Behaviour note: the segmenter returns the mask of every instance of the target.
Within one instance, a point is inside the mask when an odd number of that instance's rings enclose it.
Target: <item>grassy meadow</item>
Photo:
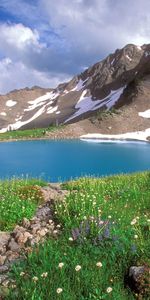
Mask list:
[[[15,227],[15,225],[19,223],[23,218],[26,218],[31,219],[34,214],[36,209],[41,202],[42,202],[43,198],[42,194],[39,188],[39,186],[47,185],[44,181],[36,179],[18,179],[18,180],[14,178],[10,180],[0,181],[0,231],[9,231]]]
[[[54,210],[57,227],[61,229],[61,233],[57,239],[49,238],[44,244],[37,247],[28,255],[27,260],[13,267],[10,275],[15,282],[11,288],[6,292],[6,299],[31,300],[53,300],[57,299],[66,300],[100,300],[104,299],[119,300],[149,299],[150,290],[146,281],[145,285],[144,298],[139,298],[136,294],[132,293],[125,283],[125,277],[130,266],[150,265],[150,254],[149,256],[150,244],[149,232],[150,226],[150,172],[136,174],[115,176],[97,179],[91,178],[82,178],[77,180],[62,184],[62,187],[70,191],[69,195],[61,202],[56,202]],[[18,216],[15,221],[10,222],[14,214],[18,212],[18,207],[12,200],[13,214],[11,214],[11,200],[8,205],[7,196],[3,202],[2,210],[4,205],[8,211],[7,219],[4,217],[5,225],[5,229],[10,228],[15,222],[20,221],[22,216]],[[24,207],[23,211],[27,211],[27,217],[33,214],[35,207],[30,208],[30,204],[27,209],[22,198],[18,205]],[[18,193],[18,187],[16,186],[17,195],[16,202],[20,199]],[[0,194],[3,188],[4,182],[0,184]],[[9,185],[7,181],[7,187],[9,190]],[[31,201],[33,207],[35,202]],[[36,206],[38,201],[36,197]]]
[[[37,128],[33,129],[19,130],[8,131],[4,133],[0,133],[0,141],[16,139],[27,139],[42,138],[47,135],[46,134],[46,133],[54,131],[59,129],[63,127],[61,126],[53,126],[53,125],[46,128]]]

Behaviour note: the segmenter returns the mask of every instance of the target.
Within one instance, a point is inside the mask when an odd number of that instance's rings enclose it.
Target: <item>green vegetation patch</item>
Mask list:
[[[150,241],[150,237],[149,233],[150,225],[150,172],[145,173],[121,176],[117,176],[100,179],[85,178],[64,184],[64,187],[70,190],[70,194],[60,203],[56,202],[55,207],[55,216],[58,223],[58,229],[61,225],[62,232],[58,239],[49,239],[45,244],[38,247],[29,255],[27,260],[14,268],[11,275],[16,281],[6,299],[43,300],[51,300],[55,299],[70,300],[99,300],[103,299],[124,300],[130,300],[137,299],[135,294],[125,285],[125,277],[130,266],[146,265],[149,269],[150,261],[149,257]],[[143,299],[149,299],[149,285],[145,283],[143,288],[144,294]]]
[[[0,136],[0,141],[12,139],[17,139],[40,138],[44,137],[49,132],[51,132],[59,129],[63,127],[61,126],[51,126],[47,128],[27,129],[29,130],[19,130],[9,131],[5,133],[1,133]]]
[[[41,191],[39,187],[40,186],[46,185],[46,183],[42,181],[38,180],[27,179],[23,180],[12,179],[13,180],[0,181],[0,231],[4,231],[13,229],[13,227],[21,221],[24,217],[29,218],[33,216],[38,205],[43,201],[43,197]]]

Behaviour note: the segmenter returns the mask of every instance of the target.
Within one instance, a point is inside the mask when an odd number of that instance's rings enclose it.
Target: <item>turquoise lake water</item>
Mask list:
[[[8,142],[0,143],[0,178],[9,178],[13,176],[24,176],[41,177],[51,182],[64,181],[69,179],[86,175],[99,176],[122,173],[126,173],[145,170],[150,170],[150,144],[146,143],[89,143],[84,141],[74,140],[66,140],[59,141],[45,140],[41,141],[26,141]]]

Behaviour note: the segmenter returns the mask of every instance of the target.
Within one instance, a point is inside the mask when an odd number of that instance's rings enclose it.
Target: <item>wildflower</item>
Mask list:
[[[16,285],[14,283],[12,286],[11,284],[11,288],[15,289],[16,287]]]
[[[147,222],[150,222],[150,219],[147,219]]]
[[[37,282],[38,281],[38,277],[35,276],[31,279],[35,282]]]
[[[138,235],[134,235],[134,238],[137,239],[138,237]]]
[[[97,262],[96,265],[97,267],[101,268],[102,267],[102,263],[101,262]]]
[[[61,288],[57,288],[56,293],[57,291],[57,295],[58,294],[62,293],[63,289]]]
[[[60,228],[62,226],[59,224],[55,227]]]
[[[48,276],[48,272],[44,272],[46,273],[42,273],[41,276],[42,278],[46,278]]]
[[[113,289],[110,287],[108,287],[106,291],[108,292],[106,293],[111,293]]]
[[[75,269],[77,272],[80,271],[81,267],[82,266],[78,265],[75,267]]]
[[[73,241],[73,238],[71,237],[69,237],[69,241]]]
[[[108,217],[110,220],[112,218],[110,214]]]
[[[137,221],[135,217],[131,222],[130,224],[133,225],[135,225]]]
[[[63,264],[62,262],[58,264],[58,267],[61,268],[64,266],[64,262]]]
[[[20,275],[21,277],[25,275],[25,272],[21,272]]]

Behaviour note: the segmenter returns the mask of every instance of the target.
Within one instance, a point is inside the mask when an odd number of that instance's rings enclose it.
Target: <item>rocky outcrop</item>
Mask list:
[[[62,190],[59,184],[50,184],[47,187],[41,188],[45,201],[43,205],[39,206],[34,217],[30,220],[24,218],[21,224],[17,225],[12,232],[0,232],[0,285],[5,286],[9,285],[9,280],[8,273],[12,265],[12,264],[16,263],[22,259],[25,259],[27,254],[31,252],[33,247],[39,243],[43,243],[46,239],[50,237],[57,238],[61,231],[61,226],[56,221],[55,216],[53,210],[54,205],[54,201],[60,201],[67,195],[68,191]]]

